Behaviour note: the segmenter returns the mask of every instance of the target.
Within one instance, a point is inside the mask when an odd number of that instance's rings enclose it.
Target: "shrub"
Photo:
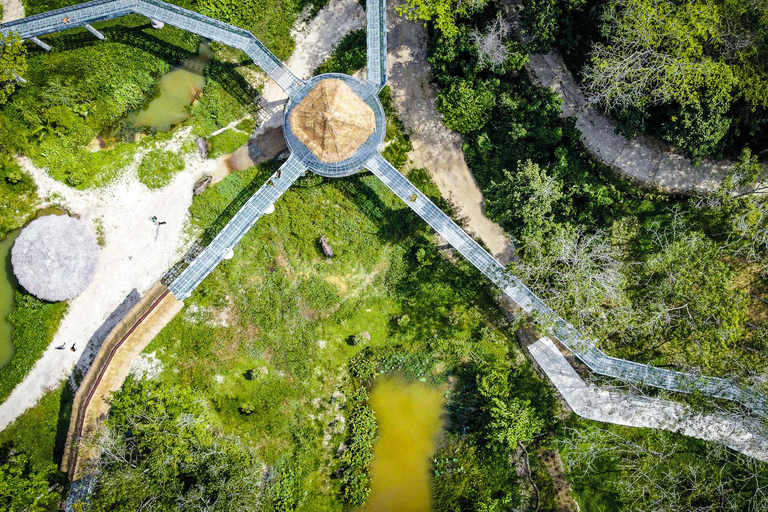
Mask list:
[[[172,179],[174,174],[181,171],[186,167],[183,158],[179,155],[173,152],[156,149],[151,151],[144,156],[138,170],[139,180],[148,187],[152,189],[161,188],[169,184]]]

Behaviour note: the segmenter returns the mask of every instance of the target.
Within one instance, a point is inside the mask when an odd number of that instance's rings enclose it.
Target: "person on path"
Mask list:
[[[71,351],[74,352],[76,351],[76,347],[74,343],[73,344],[71,348]]]
[[[153,223],[157,222],[157,217],[155,216],[154,215],[151,219]]]

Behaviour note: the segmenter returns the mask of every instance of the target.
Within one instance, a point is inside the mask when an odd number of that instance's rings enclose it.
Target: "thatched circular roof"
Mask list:
[[[293,134],[321,161],[327,163],[337,163],[349,158],[368,138],[375,131],[375,118],[373,110],[345,83],[338,79],[325,79],[312,89],[290,113],[290,123]]]
[[[50,301],[61,301],[76,297],[91,281],[95,273],[98,258],[97,253],[98,249],[95,238],[88,228],[74,218],[66,216],[50,215],[35,220],[26,227],[15,241],[12,251],[12,263],[14,272],[20,283],[29,292],[42,299]]]

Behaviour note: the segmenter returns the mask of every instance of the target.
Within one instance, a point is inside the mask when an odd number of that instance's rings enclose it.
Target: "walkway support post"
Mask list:
[[[104,40],[105,38],[104,34],[100,32],[92,26],[91,25],[86,23],[87,24],[83,24],[84,29],[85,28],[97,38],[100,40]]]
[[[46,51],[50,51],[51,50],[51,46],[45,43],[38,38],[34,36],[33,36],[28,39]]]

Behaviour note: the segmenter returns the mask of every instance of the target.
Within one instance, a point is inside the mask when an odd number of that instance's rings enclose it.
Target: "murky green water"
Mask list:
[[[6,238],[0,242],[0,258],[2,258],[2,270],[0,270],[0,368],[5,367],[12,359],[14,352],[14,346],[11,339],[11,326],[7,318],[13,307],[14,296],[15,290],[18,284],[13,273],[11,262],[11,249],[15,240],[22,231],[19,229],[8,234]]]
[[[168,73],[160,78],[160,92],[158,97],[151,101],[147,108],[137,113],[133,119],[134,126],[147,127],[160,131],[168,131],[175,125],[180,123],[189,117],[189,112],[187,108],[203,90],[205,83],[205,78],[202,72],[204,67],[211,59],[213,54],[208,43],[201,43],[199,55],[182,66]]]
[[[371,493],[364,512],[427,512],[431,510],[431,494],[430,490],[431,458],[435,452],[440,433],[443,427],[443,390],[423,383],[406,381],[402,378],[388,378],[378,381],[370,396],[369,403],[375,412],[378,426],[379,439],[374,448],[374,458],[371,468]]]

